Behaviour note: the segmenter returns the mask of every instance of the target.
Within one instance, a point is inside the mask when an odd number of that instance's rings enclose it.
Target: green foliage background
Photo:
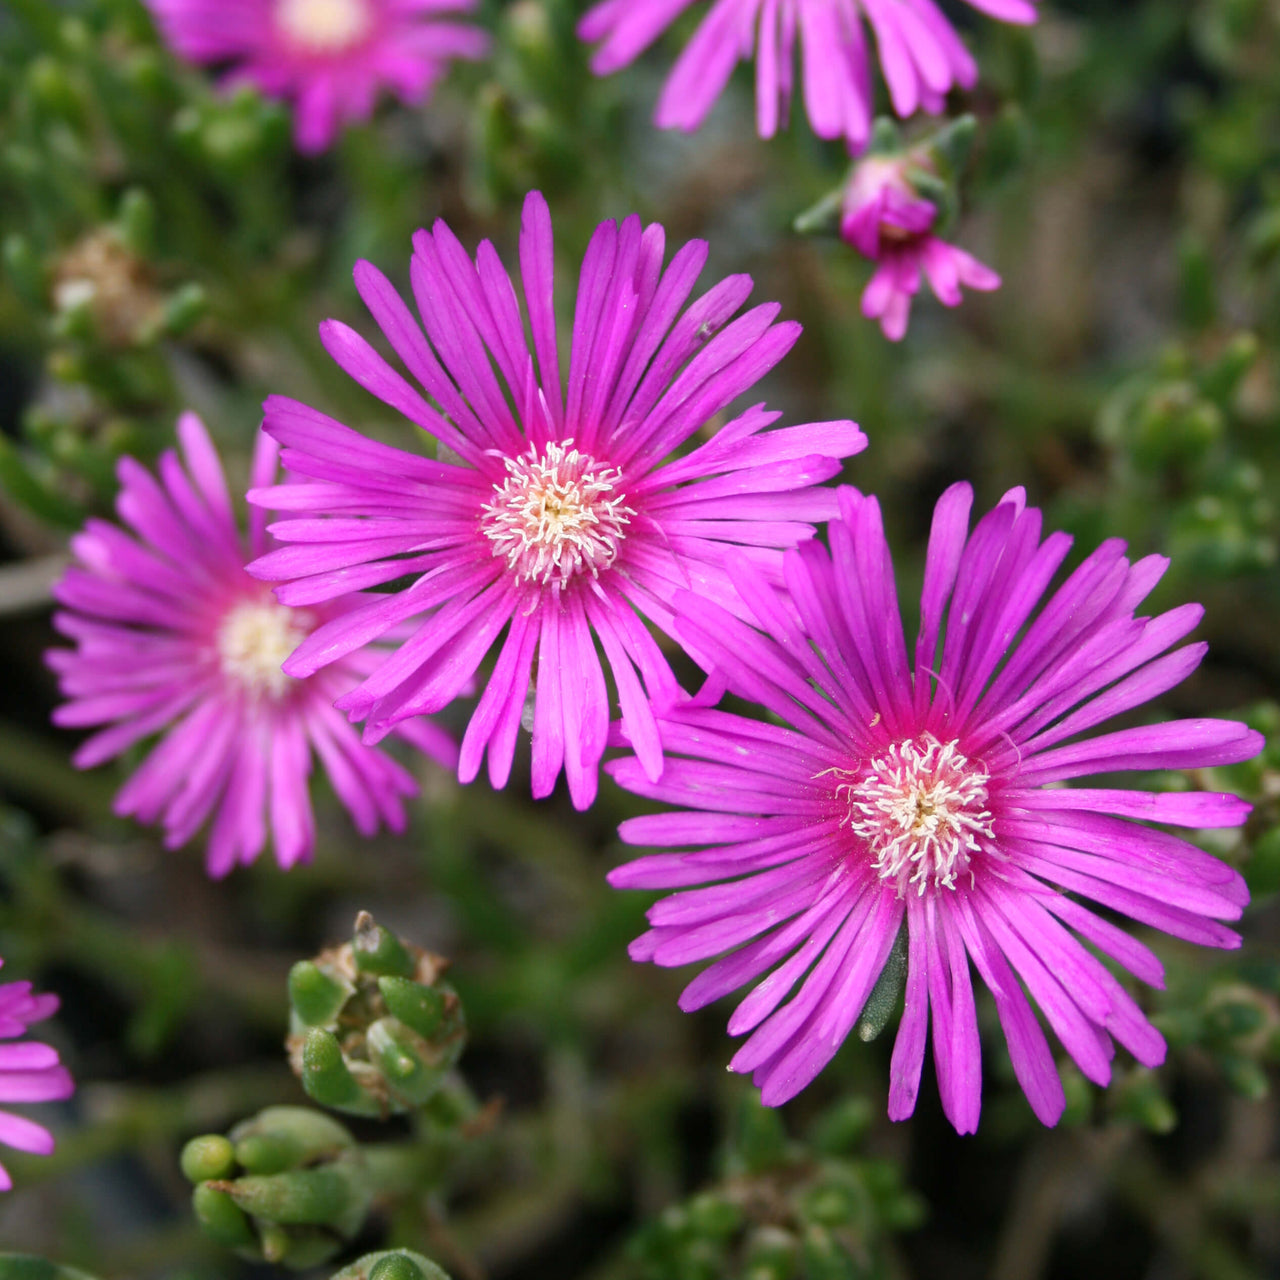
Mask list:
[[[1259,806],[1244,833],[1213,848],[1245,871],[1254,893],[1242,952],[1220,956],[1162,940],[1169,990],[1140,996],[1171,1040],[1170,1063],[1154,1074],[1120,1061],[1112,1089],[1099,1093],[1068,1069],[1069,1112],[1057,1131],[1040,1130],[1015,1085],[997,1033],[984,1038],[986,1089],[980,1134],[957,1140],[927,1082],[916,1118],[893,1127],[883,1118],[889,1039],[848,1045],[816,1085],[778,1115],[761,1112],[746,1081],[727,1075],[723,1008],[688,1018],[674,1006],[683,976],[630,965],[625,952],[647,902],[604,885],[631,802],[608,784],[590,813],[528,800],[525,777],[497,796],[419,763],[423,792],[408,835],[361,843],[322,787],[316,863],[283,876],[269,860],[218,885],[204,879],[198,847],[165,855],[155,835],[110,817],[119,770],[76,775],[47,716],[57,696],[39,655],[50,642],[48,588],[83,517],[110,511],[118,455],[156,456],[183,406],[200,412],[241,478],[265,393],[285,392],[407,448],[413,435],[325,358],[314,327],[334,315],[371,334],[349,278],[357,256],[405,279],[411,231],[441,215],[469,246],[489,235],[511,263],[522,195],[538,185],[551,200],[565,309],[576,263],[597,221],[635,211],[712,245],[707,281],[744,269],[806,332],[764,391],[788,422],[852,415],[872,440],[845,479],[880,496],[906,578],[917,578],[933,500],[955,478],[972,479],[983,507],[1016,483],[1087,551],[1111,535],[1174,559],[1152,607],[1202,600],[1210,659],[1161,709],[1171,714],[1243,714],[1273,736],[1280,727],[1280,575],[1276,570],[1280,450],[1280,12],[1274,0],[1045,0],[1038,27],[1012,30],[950,5],[983,70],[979,89],[953,103],[980,123],[953,237],[1003,274],[1004,288],[950,311],[919,300],[906,341],[891,347],[857,309],[869,267],[838,242],[794,236],[790,221],[841,181],[846,160],[797,121],[779,140],[756,139],[746,74],[693,138],[657,133],[647,119],[681,31],[622,74],[598,82],[587,73],[572,0],[489,0],[480,16],[496,42],[490,62],[456,68],[423,112],[387,108],[317,161],[293,155],[286,110],[245,93],[226,99],[161,49],[139,0],[8,0],[0,12],[0,653],[0,948],[6,971],[64,995],[54,1037],[81,1085],[57,1116],[58,1154],[10,1161],[19,1189],[0,1200],[0,1245],[117,1278],[261,1276],[200,1236],[176,1155],[192,1134],[225,1129],[264,1105],[304,1101],[281,1053],[289,965],[346,936],[360,907],[413,941],[450,956],[472,1034],[462,1071],[479,1105],[501,1097],[501,1111],[369,1221],[351,1254],[400,1244],[432,1257],[459,1280],[782,1280],[783,1276],[1261,1280],[1280,1273],[1280,1171],[1274,1086],[1280,1045],[1280,751],[1194,783],[1239,790]],[[116,291],[90,305],[64,286],[89,269],[110,272]],[[361,1141],[410,1136],[406,1122],[353,1124]]]

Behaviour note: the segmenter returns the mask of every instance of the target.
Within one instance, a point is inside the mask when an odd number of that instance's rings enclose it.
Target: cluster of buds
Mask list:
[[[897,1165],[855,1153],[872,1119],[869,1105],[860,1097],[822,1114],[802,1143],[789,1140],[778,1113],[747,1099],[739,1119],[735,1141],[726,1159],[725,1179],[681,1205],[672,1206],[631,1241],[630,1253],[643,1280],[681,1280],[712,1275],[728,1280],[851,1280],[855,1277],[881,1274],[887,1236],[918,1224],[922,1211],[920,1200],[900,1183]]]
[[[205,1135],[194,1138],[184,1147],[180,1160],[184,1174],[195,1185],[192,1208],[207,1237],[245,1257],[300,1269],[326,1262],[359,1233],[384,1179],[369,1149],[361,1148],[343,1124],[307,1108],[273,1106],[234,1127],[227,1136]]]
[[[955,186],[972,141],[975,126],[972,116],[963,116],[921,142],[905,146],[898,128],[890,119],[877,120],[868,151],[855,161],[843,186],[795,220],[796,231],[804,233],[835,229],[843,241],[878,265],[862,296],[862,312],[867,318],[879,320],[884,336],[896,342],[906,334],[912,301],[925,277],[941,303],[952,308],[962,300],[961,285],[986,292],[1000,287],[1000,276],[968,253],[940,238],[956,208]]]
[[[362,911],[357,918],[352,942],[295,965],[289,976],[291,1023],[287,1044],[290,1062],[309,1096],[320,1104],[351,1114],[381,1118],[422,1106],[437,1093],[460,1056],[465,1040],[465,1024],[458,996],[440,980],[447,961],[402,941]]]

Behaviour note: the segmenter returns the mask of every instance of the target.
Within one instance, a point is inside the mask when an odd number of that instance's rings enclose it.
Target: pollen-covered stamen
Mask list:
[[[308,634],[313,622],[311,615],[301,610],[293,609],[270,599],[240,603],[228,611],[218,628],[216,642],[218,658],[224,675],[237,682],[253,697],[281,698],[294,680],[282,671],[282,665]]]
[[[370,0],[277,0],[275,11],[276,22],[288,41],[309,53],[327,55],[342,53],[363,41],[374,23]]]
[[[987,806],[989,774],[960,753],[956,740],[945,744],[928,734],[894,744],[855,772],[833,771],[846,779],[835,790],[848,804],[845,821],[851,831],[864,840],[880,878],[897,882],[900,897],[913,884],[921,895],[929,886],[955,888],[956,877],[970,871],[971,856],[981,850],[981,838],[993,836],[992,817]]]
[[[483,509],[482,531],[519,580],[548,584],[554,580],[563,585],[585,570],[595,576],[614,563],[634,509],[624,505],[620,469],[602,465],[575,448],[572,439],[547,445],[541,455],[536,448],[517,458],[505,459],[506,477]]]

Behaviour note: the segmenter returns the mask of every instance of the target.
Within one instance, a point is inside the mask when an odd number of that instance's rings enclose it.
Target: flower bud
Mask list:
[[[333,1276],[331,1280],[449,1280],[448,1276],[435,1264],[416,1252],[403,1249],[372,1253],[362,1257]]]
[[[346,1128],[326,1115],[302,1107],[272,1106],[232,1129],[227,1138],[207,1134],[189,1141],[182,1154],[183,1173],[196,1183],[192,1205],[203,1231],[214,1241],[244,1254],[298,1269],[326,1262],[362,1229],[370,1204],[382,1185]]]
[[[205,1135],[188,1141],[181,1154],[180,1163],[183,1174],[190,1182],[195,1183],[226,1177],[234,1172],[236,1161],[235,1149],[230,1141],[220,1135]]]
[[[465,1024],[457,995],[438,979],[446,964],[441,958],[407,944],[362,911],[357,919],[352,943],[295,965],[290,975],[291,1033],[287,1042],[291,1064],[310,1097],[326,1106],[352,1114],[374,1116],[409,1110],[430,1100],[457,1061],[465,1041]]]

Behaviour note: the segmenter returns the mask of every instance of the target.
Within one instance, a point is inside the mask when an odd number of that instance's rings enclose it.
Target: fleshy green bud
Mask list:
[[[231,1248],[252,1247],[255,1243],[255,1236],[247,1216],[224,1189],[207,1181],[195,1186],[192,1199],[194,1213],[203,1231],[214,1243]]]
[[[354,985],[323,971],[314,961],[304,960],[295,964],[289,974],[288,984],[291,1006],[299,1021],[307,1027],[317,1027],[334,1022],[345,1003],[355,992]]]
[[[859,1038],[865,1042],[871,1042],[881,1033],[895,1009],[905,981],[907,970],[907,930],[905,923],[900,929],[885,963],[861,1013],[857,1026]]]
[[[251,1216],[284,1226],[328,1226],[344,1238],[352,1237],[363,1223],[372,1193],[360,1176],[362,1161],[352,1158],[316,1168],[296,1169],[272,1175],[250,1175],[229,1181],[201,1184],[226,1192],[233,1202]]]
[[[331,1280],[449,1280],[448,1276],[435,1264],[418,1253],[402,1249],[393,1251],[383,1251],[365,1255],[333,1276]]]
[[[185,1177],[193,1183],[228,1177],[235,1171],[236,1155],[234,1147],[228,1139],[220,1135],[204,1135],[191,1140],[184,1146],[180,1158],[181,1169]]]
[[[355,1146],[354,1139],[342,1124],[321,1113],[305,1107],[273,1106],[264,1109],[255,1116],[232,1129],[230,1135],[238,1161],[252,1173],[267,1173],[333,1158]]]
[[[378,985],[391,1015],[409,1027],[420,1036],[431,1038],[451,1034],[462,1034],[462,1023],[458,998],[450,989],[441,986],[428,987],[397,977],[385,976],[378,979]]]
[[[412,956],[406,948],[394,934],[376,923],[370,913],[362,911],[357,917],[352,945],[356,966],[362,972],[410,977],[414,974],[416,966]]]
[[[301,1079],[308,1096],[325,1106],[359,1114],[378,1115],[382,1109],[378,1102],[366,1095],[344,1059],[340,1045],[332,1032],[314,1026],[307,1033],[303,1044]]]
[[[402,1254],[387,1256],[374,1263],[369,1272],[369,1280],[423,1280],[423,1272],[411,1258]]]
[[[291,1006],[290,1062],[309,1096],[323,1104],[355,1115],[382,1116],[422,1105],[435,1095],[460,1056],[465,1040],[465,1022],[457,995],[438,979],[446,964],[442,959],[405,943],[361,911],[352,942],[294,966],[289,979]]]

